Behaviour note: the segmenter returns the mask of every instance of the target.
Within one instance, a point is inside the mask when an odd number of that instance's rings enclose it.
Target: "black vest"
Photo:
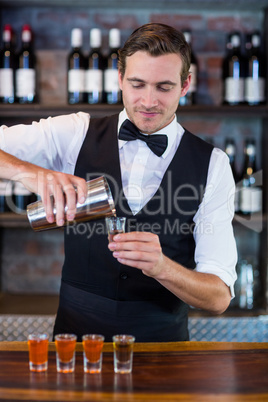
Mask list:
[[[74,174],[89,180],[102,175],[107,178],[114,198],[117,215],[127,217],[126,231],[150,231],[155,233],[159,236],[163,252],[166,256],[188,268],[193,269],[195,265],[194,260],[195,243],[193,237],[193,231],[194,227],[193,218],[202,199],[207,179],[207,175],[210,158],[213,147],[186,130],[182,138],[177,151],[165,174],[158,190],[153,197],[137,215],[133,216],[124,196],[122,187],[117,134],[118,114],[110,117],[95,119],[91,119],[89,129],[79,154]],[[108,242],[104,219],[93,221],[70,225],[65,230],[65,259],[62,276],[64,282],[77,288],[109,299],[121,301],[147,301],[163,312],[167,309],[169,313],[175,314],[177,320],[181,310],[185,311],[189,307],[155,280],[144,275],[140,270],[120,264],[112,255],[107,246]]]

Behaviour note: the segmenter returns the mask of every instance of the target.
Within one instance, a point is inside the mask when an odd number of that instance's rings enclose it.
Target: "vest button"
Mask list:
[[[128,275],[125,273],[121,273],[120,276],[120,278],[124,280],[128,278]]]

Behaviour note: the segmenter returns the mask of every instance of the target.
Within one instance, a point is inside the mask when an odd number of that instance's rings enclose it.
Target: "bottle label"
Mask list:
[[[85,70],[71,69],[68,71],[68,92],[84,92],[85,88]]]
[[[85,74],[85,91],[89,93],[92,92],[102,92],[103,90],[103,75],[101,70],[95,69],[89,69],[91,70],[87,70]]]
[[[248,213],[253,213],[258,212],[262,210],[262,192],[260,188],[256,187],[246,187],[241,189],[240,198],[240,208],[241,212]]]
[[[243,78],[235,79],[231,77],[229,77],[225,79],[225,100],[230,103],[243,102],[244,100],[244,80]]]
[[[16,182],[14,188],[14,195],[19,196],[17,195],[28,196],[32,194],[22,183],[18,182]]]
[[[30,94],[34,96],[36,92],[35,84],[36,82],[36,73],[34,69],[19,69],[17,70],[16,71],[16,96],[18,97],[22,97],[29,96]]]
[[[265,99],[265,79],[261,77],[256,80],[251,77],[247,77],[245,83],[245,100],[250,103],[259,102],[263,102]]]
[[[119,86],[118,77],[118,70],[116,69],[106,69],[104,73],[104,88],[105,92],[111,92],[118,91],[120,90]]]
[[[197,88],[197,68],[196,64],[191,64],[190,67],[191,77],[191,81],[189,89],[188,93],[189,92],[196,92]]]
[[[5,69],[0,69],[0,96],[3,97],[12,97],[14,94],[14,85],[13,74],[13,70],[9,68]]]

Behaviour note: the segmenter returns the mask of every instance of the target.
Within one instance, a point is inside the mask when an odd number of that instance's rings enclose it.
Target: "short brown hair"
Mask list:
[[[168,25],[157,23],[149,23],[140,27],[133,32],[119,51],[119,55],[118,68],[123,77],[125,73],[126,65],[126,58],[132,55],[138,51],[144,51],[148,53],[152,56],[157,56],[172,53],[176,53],[180,55],[182,60],[182,66],[181,79],[182,85],[187,78],[189,74],[191,59],[191,50],[189,45],[186,41],[183,33]]]

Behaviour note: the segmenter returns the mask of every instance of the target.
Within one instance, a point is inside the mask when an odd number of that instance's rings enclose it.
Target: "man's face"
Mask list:
[[[185,95],[190,85],[190,76],[185,82],[182,89],[181,82],[181,74],[182,62],[181,57],[177,54],[169,54],[153,57],[149,53],[142,51],[138,51],[131,56],[127,57],[126,64],[125,76],[123,78],[119,71],[119,82],[123,97],[123,102],[130,120],[138,127],[141,132],[150,134],[159,130],[168,125],[173,119],[178,106],[180,97]]]

